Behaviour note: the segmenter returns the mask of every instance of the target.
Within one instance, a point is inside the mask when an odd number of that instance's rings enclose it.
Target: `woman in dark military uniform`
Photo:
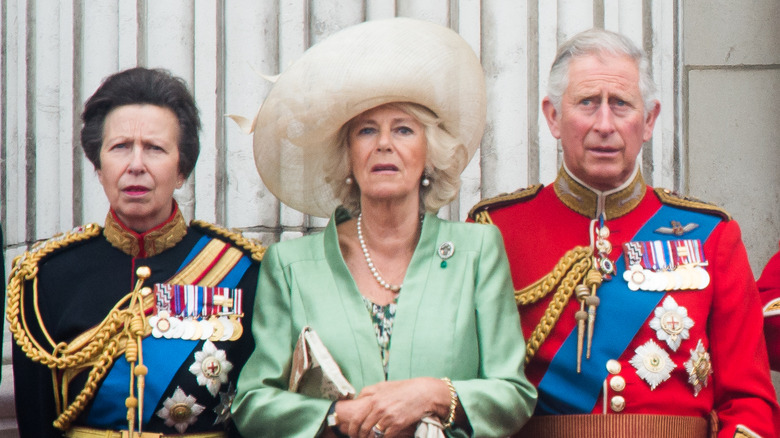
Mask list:
[[[7,315],[16,344],[13,353],[17,419],[21,437],[127,437],[128,431],[203,438],[237,436],[229,417],[238,372],[255,346],[250,331],[243,329],[243,321],[250,320],[262,247],[226,230],[197,220],[186,225],[172,193],[182,185],[193,169],[199,153],[199,112],[183,81],[162,70],[133,68],[108,77],[85,105],[81,135],[83,150],[95,167],[111,207],[103,227],[91,223],[39,244],[13,262],[7,297]]]

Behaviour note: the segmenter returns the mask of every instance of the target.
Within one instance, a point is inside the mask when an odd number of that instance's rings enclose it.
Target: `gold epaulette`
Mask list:
[[[6,316],[9,323],[9,330],[25,355],[33,361],[40,363],[53,370],[53,376],[57,375],[58,370],[66,370],[71,367],[78,366],[93,359],[95,353],[101,351],[104,345],[93,342],[77,353],[70,354],[68,347],[54,342],[43,324],[37,305],[37,277],[40,260],[73,244],[95,238],[102,234],[102,227],[96,224],[87,224],[33,245],[31,249],[14,259],[7,288],[6,303]],[[89,394],[84,396],[80,393],[78,401],[63,411],[58,398],[56,403],[59,416],[54,426],[64,430],[62,416],[78,415],[88,401]],[[25,282],[33,280],[31,293],[33,296],[31,300],[36,321],[26,321],[23,301]],[[28,324],[36,323],[49,345],[45,347],[31,334]],[[108,338],[104,336],[99,339],[104,341]],[[51,347],[53,352],[49,353]]]
[[[56,235],[48,240],[36,243],[27,251],[13,260],[10,274],[8,280],[6,300],[6,316],[10,324],[9,329],[20,346],[29,334],[25,331],[20,318],[20,301],[25,281],[36,278],[40,260],[56,252],[73,244],[94,238],[100,235],[103,228],[94,223],[82,226],[61,234]]]
[[[660,188],[655,188],[654,191],[661,202],[668,205],[715,215],[720,217],[727,221],[732,219],[728,212],[724,209],[714,204],[702,201],[695,198],[683,196],[668,189]]]
[[[533,199],[539,192],[543,188],[543,184],[536,184],[529,187],[520,189],[511,193],[506,193],[490,198],[485,199],[476,204],[469,212],[468,216],[477,223],[492,223],[487,212],[490,209],[503,207],[508,205]]]
[[[51,254],[76,243],[91,239],[100,235],[102,231],[102,227],[95,223],[92,223],[77,227],[67,232],[57,234],[46,240],[37,242],[31,246],[29,250],[18,256],[13,260],[12,265],[13,272],[18,271],[17,267],[24,263],[34,262],[36,264],[41,259]]]
[[[245,237],[239,232],[230,230],[201,220],[194,220],[189,224],[192,226],[200,229],[205,232],[227,239],[238,247],[251,254],[251,258],[257,262],[261,262],[267,248],[257,241]]]

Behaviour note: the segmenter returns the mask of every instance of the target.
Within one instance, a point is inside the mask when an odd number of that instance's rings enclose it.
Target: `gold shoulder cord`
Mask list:
[[[7,307],[6,311],[10,331],[23,352],[33,361],[41,363],[51,369],[58,417],[53,423],[56,428],[66,430],[94,396],[98,386],[117,357],[124,353],[131,364],[130,395],[127,400],[129,429],[132,433],[136,407],[142,412],[144,377],[147,371],[142,361],[141,340],[150,333],[145,317],[145,309],[154,305],[154,296],[148,288],[141,288],[143,281],[150,275],[149,268],[140,267],[137,273],[139,278],[134,290],[120,300],[101,323],[79,336],[70,343],[55,343],[43,323],[38,304],[38,262],[51,253],[71,244],[90,239],[101,233],[102,228],[95,224],[88,224],[83,232],[68,232],[62,238],[49,241],[41,248],[32,252],[27,252],[14,260],[7,290]],[[25,315],[23,295],[25,281],[33,281],[33,306],[37,322],[52,351],[50,354],[31,334]],[[69,406],[63,410],[63,406],[68,400],[68,387],[71,379],[86,369],[90,369],[87,382],[84,387]],[[57,370],[63,370],[62,383],[57,378]],[[138,387],[138,399],[133,394],[133,387]],[[137,376],[137,384],[133,382]]]
[[[519,306],[535,303],[550,293],[557,285],[557,289],[544,314],[527,341],[527,348],[525,362],[529,363],[556,324],[564,308],[573,294],[576,286],[580,284],[592,267],[593,251],[590,247],[575,247],[562,257],[551,272],[541,279],[521,290],[515,292],[515,299]]]
[[[251,240],[243,236],[241,233],[232,231],[201,220],[193,220],[190,224],[212,232],[220,236],[228,239],[241,248],[251,253],[252,259],[258,262],[261,262],[267,248],[262,245]]]
[[[558,287],[543,316],[527,341],[525,364],[529,363],[557,323],[563,309],[567,304],[577,285],[581,283],[593,265],[593,249],[589,247],[575,247],[564,255],[549,274],[523,289],[514,292],[515,300],[518,306],[522,306],[534,303],[545,297]],[[475,214],[475,222],[486,224],[493,224],[487,209]]]

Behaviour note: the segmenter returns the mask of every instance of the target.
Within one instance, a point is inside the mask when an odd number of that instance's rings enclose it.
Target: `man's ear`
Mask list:
[[[659,115],[660,111],[660,103],[657,99],[654,102],[654,108],[650,111],[648,113],[645,119],[643,137],[643,142],[649,141],[652,136],[654,125]]]
[[[542,102],[542,111],[547,121],[548,126],[552,135],[557,139],[560,139],[561,135],[559,119],[559,115],[552,102],[549,97],[545,97]]]

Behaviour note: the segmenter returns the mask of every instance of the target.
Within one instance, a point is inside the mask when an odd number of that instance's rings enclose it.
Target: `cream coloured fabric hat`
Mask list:
[[[292,208],[313,216],[328,217],[340,203],[325,180],[325,158],[337,152],[331,148],[341,127],[360,113],[383,104],[393,102],[413,102],[429,108],[442,120],[445,129],[464,143],[468,152],[468,162],[473,156],[482,137],[486,114],[486,96],[484,76],[479,60],[471,47],[453,30],[433,23],[407,18],[395,18],[361,23],[342,30],[310,48],[277,79],[255,119],[253,143],[256,166],[264,183],[275,196]]]

